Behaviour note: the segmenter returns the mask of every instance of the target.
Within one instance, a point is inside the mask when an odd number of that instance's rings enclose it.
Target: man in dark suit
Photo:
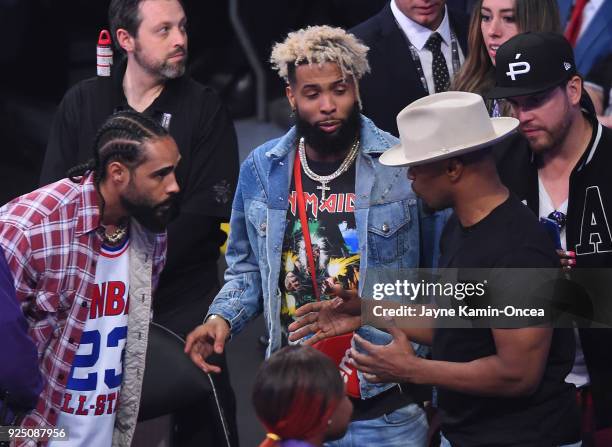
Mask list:
[[[612,53],[612,10],[612,2],[604,0],[589,0],[585,2],[572,0],[557,0],[559,7],[561,22],[566,31],[565,35],[574,47],[575,59],[578,72],[586,75],[599,60]],[[569,28],[574,28],[573,33]]]
[[[478,0],[447,0],[446,2],[448,7],[452,10],[457,11],[463,11],[470,16],[474,7]]]
[[[397,136],[396,115],[406,106],[415,100],[432,93],[447,90],[451,79],[463,62],[467,46],[468,17],[464,13],[447,10],[445,0],[392,0],[378,14],[353,28],[351,32],[371,48],[368,57],[372,72],[362,78],[360,88],[364,113],[374,121],[377,126]]]

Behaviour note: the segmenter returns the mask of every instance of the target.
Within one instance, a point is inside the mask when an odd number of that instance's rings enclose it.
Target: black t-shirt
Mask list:
[[[577,442],[579,417],[575,399],[574,386],[563,381],[573,366],[575,347],[571,330],[555,329],[546,366],[539,387],[531,396],[513,398],[478,396],[454,391],[443,388],[438,388],[438,403],[442,416],[442,430],[453,446],[549,446]],[[554,268],[560,265],[550,239],[540,226],[534,214],[514,197],[510,198],[493,210],[489,215],[472,227],[463,228],[455,214],[449,220],[442,234],[440,266],[444,268]],[[496,350],[491,329],[438,329],[434,333],[432,356],[434,360],[466,362],[495,354]]]
[[[177,181],[181,189],[178,199],[179,215],[168,225],[168,244],[167,261],[154,301],[155,312],[159,314],[174,310],[188,304],[196,325],[209,305],[202,300],[218,283],[216,262],[219,256],[219,249],[225,240],[225,235],[220,229],[220,223],[229,219],[238,173],[238,156],[236,135],[229,114],[214,91],[196,82],[186,75],[166,82],[164,90],[143,113],[157,119],[168,128],[176,142],[182,157],[176,171]],[[112,77],[96,77],[78,83],[67,92],[60,105],[51,130],[41,177],[41,184],[46,184],[65,177],[68,169],[92,158],[94,136],[105,120],[116,111],[129,108],[122,86],[126,63],[115,64]],[[181,332],[189,331],[192,327],[172,328]],[[199,303],[196,310],[192,305],[195,301]]]
[[[322,200],[321,183],[312,180],[302,171],[302,185],[305,196],[304,200],[315,264],[316,278],[321,300],[331,298],[322,292],[321,286],[323,282],[330,279],[339,284],[346,290],[357,290],[359,283],[360,249],[354,214],[355,204],[356,162],[353,162],[347,171],[326,185],[330,189],[325,191],[325,201]],[[279,279],[279,288],[281,292],[281,322],[283,335],[283,343],[287,343],[287,327],[294,319],[295,310],[302,305],[316,300],[307,259],[302,228],[299,216],[295,183],[295,177],[291,179],[289,203]],[[395,393],[394,389],[370,399],[353,399],[354,408],[352,420],[367,420],[381,417],[409,404],[414,401],[411,392]],[[329,163],[308,160],[308,166],[319,175],[329,175],[339,168],[341,161]],[[348,349],[347,345],[341,349]]]
[[[305,199],[306,214],[309,221],[309,228],[318,285],[321,299],[330,299],[327,295],[321,293],[321,286],[324,281],[330,278],[339,283],[346,289],[358,289],[360,252],[354,214],[355,198],[355,162],[347,171],[326,185],[325,201],[322,201],[321,183],[312,180],[302,172],[302,183]],[[292,178],[283,247],[279,285],[281,292],[281,320],[284,333],[292,321],[295,310],[302,305],[316,300],[308,264],[302,228],[299,217],[295,179]],[[342,161],[327,163],[308,160],[309,167],[319,175],[329,175],[338,169]],[[292,280],[297,281],[297,288],[291,285]]]

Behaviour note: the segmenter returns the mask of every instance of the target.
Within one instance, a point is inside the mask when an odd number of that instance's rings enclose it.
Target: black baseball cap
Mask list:
[[[495,86],[485,96],[491,99],[506,98],[534,94],[542,92],[559,85],[577,74],[573,50],[571,46],[564,36],[556,33],[548,32],[528,32],[517,35],[510,39],[499,48],[496,55],[495,80]]]

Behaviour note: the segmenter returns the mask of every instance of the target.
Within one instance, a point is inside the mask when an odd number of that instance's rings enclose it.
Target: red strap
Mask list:
[[[317,283],[315,266],[309,229],[304,200],[304,194],[302,185],[301,164],[298,150],[296,152],[294,166],[294,178],[296,189],[298,211],[308,259],[308,266],[310,271],[314,294],[317,301],[320,301],[319,287]]]
[[[565,36],[572,46],[575,47],[581,29],[583,12],[588,0],[576,0],[572,13],[565,32]]]
[[[343,335],[334,337],[317,342],[313,347],[332,358],[339,367],[340,372],[346,384],[346,393],[350,396],[358,399],[361,397],[359,381],[356,368],[345,362],[340,369],[340,366],[343,362],[348,350],[351,349],[351,342],[353,333]],[[293,175],[296,189],[298,212],[301,224],[312,282],[315,296],[317,301],[320,301],[320,293],[316,278],[316,273],[308,223],[306,212],[302,182],[301,162],[299,154],[296,150]]]

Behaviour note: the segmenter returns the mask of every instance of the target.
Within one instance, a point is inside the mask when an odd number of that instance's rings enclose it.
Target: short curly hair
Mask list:
[[[356,81],[371,70],[366,56],[369,48],[353,35],[341,28],[322,25],[320,26],[310,26],[288,34],[287,38],[282,42],[276,43],[273,47],[270,60],[273,69],[277,71],[280,77],[289,83],[294,67],[303,64],[317,64],[321,65],[327,62],[332,62],[338,65],[344,77],[351,76]]]

